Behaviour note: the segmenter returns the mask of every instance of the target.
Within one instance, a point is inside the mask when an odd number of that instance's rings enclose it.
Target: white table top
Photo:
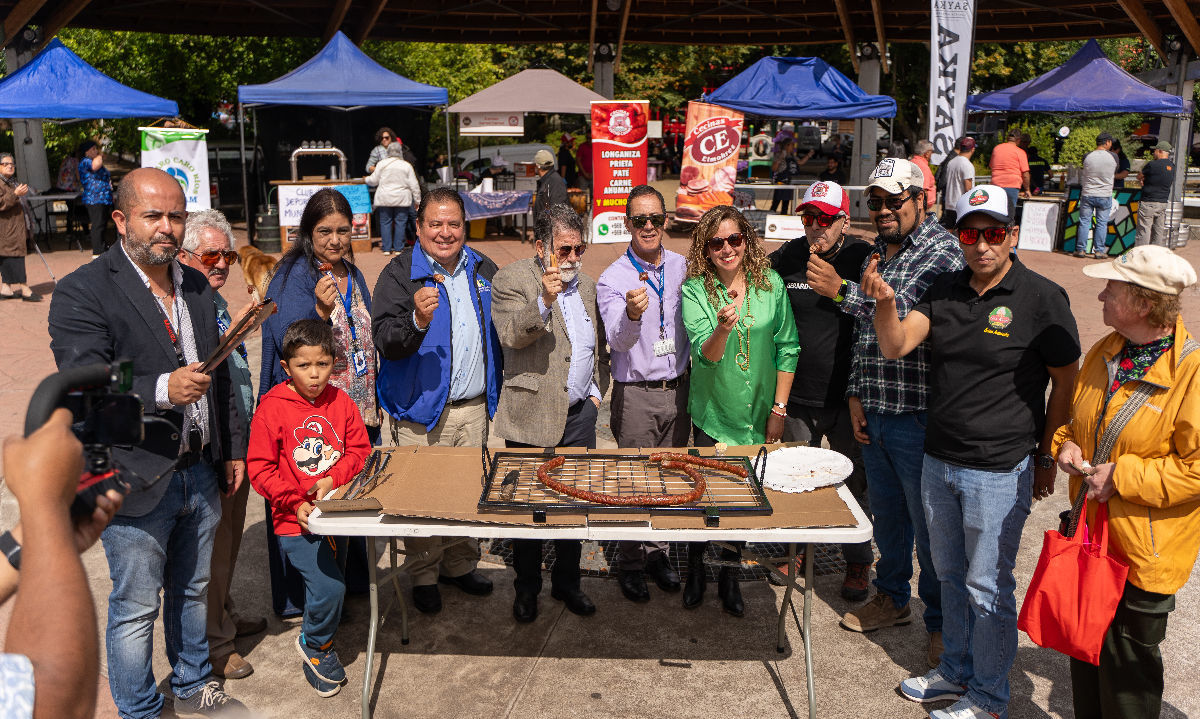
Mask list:
[[[857,524],[853,527],[777,528],[763,529],[656,529],[643,524],[613,524],[616,514],[604,514],[603,521],[579,526],[539,526],[454,522],[382,515],[372,511],[323,514],[318,508],[310,515],[309,524],[312,531],[325,535],[395,537],[466,536],[480,538],[581,539],[598,540],[671,541],[679,542],[713,540],[788,543],[851,543],[869,540],[872,535],[872,525],[843,483],[837,486],[837,492],[853,513]]]

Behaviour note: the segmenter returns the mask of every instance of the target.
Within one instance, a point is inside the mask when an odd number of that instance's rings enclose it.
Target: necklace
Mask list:
[[[749,330],[754,326],[755,316],[749,312],[748,303],[748,296],[743,296],[743,304],[747,310],[746,314],[742,315],[739,308],[738,322],[733,326],[737,336],[737,344],[738,350],[735,356],[735,362],[743,372],[750,372],[750,345]]]

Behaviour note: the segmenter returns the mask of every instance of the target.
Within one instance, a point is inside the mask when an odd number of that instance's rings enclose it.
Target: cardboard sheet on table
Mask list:
[[[856,524],[853,514],[839,495],[835,487],[824,487],[813,491],[795,494],[765,490],[773,511],[770,515],[740,515],[736,513],[721,513],[718,529],[758,529],[781,528],[852,527]],[[698,514],[651,512],[651,526],[657,529],[706,529],[703,516]]]

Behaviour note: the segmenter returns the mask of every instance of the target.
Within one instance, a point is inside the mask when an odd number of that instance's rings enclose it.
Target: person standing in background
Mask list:
[[[41,296],[33,292],[27,284],[25,261],[30,235],[23,198],[30,192],[28,185],[15,182],[15,160],[11,153],[0,153],[0,299],[12,299],[19,298],[27,302],[37,302],[41,300]]]
[[[1151,244],[1170,248],[1170,241],[1166,226],[1167,208],[1174,177],[1174,164],[1169,157],[1173,149],[1169,142],[1161,141],[1152,149],[1153,159],[1145,165],[1138,174],[1138,180],[1142,187],[1142,194],[1137,213],[1136,247]]]
[[[578,172],[575,155],[573,155],[574,139],[570,134],[564,133],[560,140],[560,147],[557,154],[558,167],[563,178],[568,188],[575,187],[578,180]]]
[[[925,211],[932,211],[937,200],[936,185],[934,174],[929,163],[935,148],[931,142],[925,138],[917,142],[915,150],[910,160],[921,169],[924,180],[923,186],[925,199]]]
[[[111,174],[103,164],[104,158],[97,143],[91,139],[80,144],[79,153],[81,157],[78,166],[78,173],[82,190],[82,203],[85,207],[88,215],[93,258],[100,256],[107,248],[104,236],[107,226],[108,217],[112,209],[113,200]]]
[[[403,158],[403,146],[398,142],[393,142],[387,148],[386,157],[377,164],[374,171],[365,179],[366,184],[378,187],[373,201],[378,211],[381,238],[382,254],[389,255],[401,252],[409,244],[408,233],[409,219],[421,198],[421,189],[414,167]]]
[[[1079,202],[1079,218],[1074,255],[1078,257],[1086,257],[1090,235],[1092,242],[1091,257],[1098,259],[1103,258],[1107,253],[1107,243],[1108,225],[1112,209],[1114,175],[1118,166],[1117,156],[1111,151],[1113,136],[1107,132],[1101,132],[1096,138],[1096,149],[1083,158],[1081,196]],[[1093,229],[1093,215],[1096,219]]]
[[[989,163],[992,174],[991,183],[1002,188],[1008,195],[1011,204],[1016,205],[1018,198],[1028,198],[1030,194],[1030,183],[1031,179],[1027,153],[1019,145],[1022,133],[1018,128],[1012,127],[1007,134],[1007,141],[993,148]]]
[[[947,228],[953,227],[957,220],[956,204],[959,197],[973,187],[975,175],[974,167],[971,161],[975,151],[976,143],[972,137],[962,137],[956,142],[957,154],[944,165],[939,174],[944,174],[944,209],[940,223]]]

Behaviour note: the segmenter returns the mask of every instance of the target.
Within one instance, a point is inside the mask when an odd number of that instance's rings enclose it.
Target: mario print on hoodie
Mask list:
[[[332,425],[324,416],[312,415],[305,419],[302,426],[296,428],[293,433],[297,443],[292,452],[292,459],[298,470],[314,478],[324,477],[343,455],[344,447]]]

